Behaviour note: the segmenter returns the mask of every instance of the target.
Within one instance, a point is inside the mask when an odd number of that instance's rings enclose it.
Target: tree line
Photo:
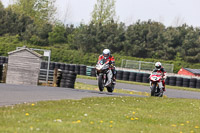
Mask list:
[[[88,24],[81,24],[76,27],[73,25],[65,25],[58,21],[53,22],[46,18],[41,22],[40,18],[38,14],[32,16],[38,16],[35,18],[31,16],[32,12],[31,11],[29,15],[23,12],[19,12],[20,10],[19,6],[15,5],[15,6],[4,8],[0,0],[0,36],[4,36],[6,35],[13,36],[17,36],[20,42],[27,43],[37,46],[65,46],[69,50],[77,50],[82,53],[99,53],[105,48],[109,48],[113,54],[117,54],[123,56],[127,56],[143,58],[152,58],[157,59],[168,60],[185,61],[191,63],[200,63],[200,28],[198,27],[189,26],[186,24],[176,27],[167,27],[161,23],[150,20],[146,21],[142,21],[138,20],[137,22],[127,26],[126,27],[125,23],[114,20],[107,21],[106,23],[97,22],[93,20]]]

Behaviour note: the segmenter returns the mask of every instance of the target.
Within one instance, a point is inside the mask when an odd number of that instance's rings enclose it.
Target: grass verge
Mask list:
[[[183,87],[174,86],[166,85],[166,88],[169,89],[173,89],[182,90],[191,91],[200,92],[200,89],[196,88],[195,90],[195,88]],[[149,83],[142,83],[138,82],[130,81],[117,80],[117,83],[125,83],[139,85],[149,86]],[[92,77],[88,76],[78,75],[77,78],[81,78],[86,79],[96,80],[96,77]]]
[[[30,103],[17,105],[10,107],[0,107],[0,132],[25,133],[29,132],[46,133],[46,132],[53,133],[62,133],[66,132],[71,133],[118,133],[126,132],[128,133],[132,132],[139,133],[158,133],[179,133],[183,132],[192,133],[196,133],[200,132],[200,114],[199,116],[200,108],[200,104],[199,100],[183,99],[162,98],[148,97],[143,98],[129,97],[103,97],[99,98],[86,98],[79,100],[71,100],[49,101],[45,101],[34,103]]]

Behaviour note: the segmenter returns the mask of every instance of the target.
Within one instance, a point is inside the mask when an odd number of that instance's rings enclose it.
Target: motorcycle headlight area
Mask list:
[[[158,77],[154,76],[150,78],[154,81],[157,81],[158,79]]]

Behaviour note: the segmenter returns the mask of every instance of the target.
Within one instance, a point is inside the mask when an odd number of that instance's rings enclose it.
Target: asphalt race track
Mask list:
[[[173,98],[181,98],[196,99],[200,99],[200,92],[188,91],[181,90],[169,89],[166,88],[166,92],[163,94],[168,96],[166,97]],[[132,91],[146,92],[150,93],[150,89],[149,86],[136,85],[130,84],[120,83],[116,83],[116,84],[115,88],[119,89],[134,90]],[[88,84],[97,85],[97,80],[80,79],[79,79],[76,79],[77,82],[80,82]]]
[[[56,87],[36,86],[15,85],[5,84],[0,84],[0,106],[4,106],[16,104],[35,102],[39,101],[52,100],[71,99],[81,99],[87,97],[96,97],[115,96],[137,96],[135,95],[125,94],[113,93],[103,92],[87,90],[83,90],[67,88]]]
[[[56,87],[36,86],[15,85],[5,84],[0,84],[0,106],[6,106],[28,102],[33,102],[49,100],[71,99],[81,99],[87,97],[98,97],[119,96],[124,96],[143,97],[145,96],[127,94],[113,93],[95,91],[87,90],[83,90],[66,88]],[[170,98],[183,98],[196,99],[200,99],[200,92],[182,91],[181,90],[167,89],[167,91],[163,94]],[[147,92],[149,93],[150,91],[148,86],[134,85],[131,84],[117,83],[115,87],[119,89],[123,88],[124,89],[138,91],[143,92]],[[80,82],[90,84],[97,85],[97,81],[95,80],[81,79],[76,79],[77,82]]]

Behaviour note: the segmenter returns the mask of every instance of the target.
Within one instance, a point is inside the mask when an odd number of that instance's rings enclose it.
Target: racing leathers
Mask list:
[[[162,67],[159,69],[154,69],[153,72],[161,73],[162,75],[162,81],[163,87],[163,91],[166,91],[165,86],[166,72],[164,68]]]

